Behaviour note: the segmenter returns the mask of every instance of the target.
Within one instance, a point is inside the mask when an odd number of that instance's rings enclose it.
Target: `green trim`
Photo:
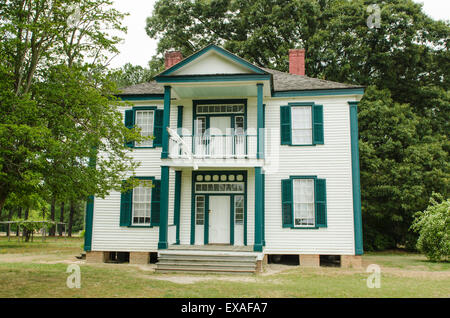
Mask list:
[[[262,213],[263,213],[262,209],[263,209],[262,203],[263,197],[262,199],[263,190],[262,171],[262,167],[255,167],[255,213],[254,246],[254,252],[262,252],[263,248],[262,221],[263,216]]]
[[[300,90],[284,91],[272,92],[272,97],[276,98],[277,97],[294,97],[317,96],[323,96],[330,95],[334,96],[339,95],[364,95],[364,88],[341,88],[339,89],[334,89],[312,90]]]
[[[195,186],[193,174],[191,174],[191,229],[190,234],[191,232],[190,239],[190,245],[195,245],[195,225],[196,220],[195,216],[196,210],[195,201]],[[206,218],[206,215],[207,211],[205,211],[205,215],[204,218]],[[205,200],[206,202],[206,197]]]
[[[86,205],[85,227],[84,248],[85,251],[91,251],[92,247],[92,239],[93,225],[94,203],[94,196],[90,195],[88,198]]]
[[[175,171],[175,189],[174,210],[174,225],[178,226],[177,227],[176,230],[176,244],[180,245],[180,218],[181,196],[181,187],[182,171]]]
[[[169,142],[168,133],[166,127],[170,127],[170,117],[171,95],[171,87],[169,86],[164,86],[164,109],[162,130],[162,146],[161,159],[165,159],[168,158],[168,152]]]
[[[234,201],[235,203],[234,196],[235,195],[230,195],[230,245],[234,245],[235,224],[235,215],[234,217],[235,212]]]
[[[158,83],[166,84],[167,83],[187,83],[210,82],[221,82],[244,81],[262,81],[271,79],[271,75],[251,74],[231,74],[227,75],[194,75],[172,76],[160,76],[155,78]]]
[[[181,134],[181,130],[183,127],[183,106],[178,106],[177,109],[177,126],[178,134]]]
[[[259,159],[264,158],[264,132],[263,128],[264,126],[264,116],[263,95],[263,84],[259,83],[257,85],[257,141],[257,158]]]
[[[281,145],[286,145],[296,147],[306,147],[311,146],[322,145],[325,143],[322,141],[317,141],[316,126],[321,126],[322,131],[322,135],[324,134],[323,113],[323,105],[318,105],[313,102],[292,102],[285,106],[281,106],[289,110],[289,122],[290,134],[290,138],[289,142],[281,140]],[[293,144],[292,131],[292,107],[305,107],[307,106],[311,107],[311,127],[312,133],[311,144]],[[316,122],[316,108],[322,107],[322,122]],[[280,129],[282,129],[282,126],[287,124],[282,122],[282,118],[280,117]],[[281,116],[281,112],[280,115]]]
[[[230,58],[234,61],[248,68],[257,73],[262,74],[269,74],[260,68],[257,67],[241,58],[213,44],[211,44],[181,61],[168,69],[159,74],[156,79],[161,76],[165,76],[170,74],[184,66],[208,52],[213,50],[225,56]]]
[[[164,98],[164,94],[134,94],[132,95],[115,95],[119,98],[125,101],[137,101],[156,100],[163,100]]]
[[[204,229],[204,243],[205,245],[209,244],[209,197],[208,193],[203,195],[204,199],[204,225],[203,223]]]
[[[361,202],[360,176],[359,155],[358,128],[358,119],[357,108],[358,102],[352,101],[347,103],[350,105],[350,124],[351,146],[352,175],[352,183],[353,203],[354,225],[355,254],[356,255],[362,255],[363,253],[362,219]]]
[[[169,189],[169,166],[161,166],[161,187],[160,210],[159,236],[158,249],[168,249],[168,223]]]

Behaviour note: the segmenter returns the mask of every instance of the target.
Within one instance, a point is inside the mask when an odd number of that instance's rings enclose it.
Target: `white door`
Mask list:
[[[230,244],[230,196],[209,196],[209,241],[210,244]]]
[[[231,146],[232,137],[230,136],[231,130],[231,117],[225,116],[218,116],[214,117],[210,117],[210,126],[209,133],[211,137],[210,142],[210,155],[213,157],[223,157],[232,153]]]

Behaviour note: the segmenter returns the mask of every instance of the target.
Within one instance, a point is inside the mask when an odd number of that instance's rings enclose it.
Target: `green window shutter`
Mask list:
[[[282,202],[282,227],[284,228],[288,228],[293,227],[293,207],[292,184],[292,180],[288,179],[283,179],[282,181],[281,179],[281,184],[282,196],[281,194]]]
[[[160,220],[160,208],[161,188],[161,180],[153,180],[152,196],[151,209],[151,226],[159,226]]]
[[[155,111],[154,130],[154,135],[155,139],[153,141],[153,145],[156,147],[162,147],[163,124],[163,112],[165,112],[161,109],[156,109]]]
[[[324,179],[316,179],[315,186],[315,206],[316,226],[319,227],[327,227],[326,196],[326,180]]]
[[[125,125],[128,129],[132,129],[134,125],[134,110],[130,109],[125,111]],[[134,142],[132,141],[128,141],[124,144],[129,147],[133,147],[134,146]]]
[[[281,106],[280,109],[280,126],[281,144],[284,145],[290,145],[291,143],[291,113],[290,106]]]
[[[321,105],[314,105],[313,108],[313,144],[324,144],[324,134],[323,115],[323,106]]]
[[[131,224],[132,204],[133,191],[132,189],[121,193],[120,216],[120,226],[130,226]],[[125,184],[125,181],[121,182]]]

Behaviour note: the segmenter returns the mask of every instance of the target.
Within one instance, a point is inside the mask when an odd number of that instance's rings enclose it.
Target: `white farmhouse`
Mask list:
[[[358,143],[357,105],[363,94],[363,87],[305,77],[305,50],[289,50],[290,74],[258,67],[215,45],[211,45],[184,59],[179,52],[166,53],[166,70],[155,77],[154,81],[125,88],[119,97],[133,103],[133,107],[123,109],[125,126],[139,126],[145,135],[151,135],[155,138],[140,144],[128,143],[134,159],[142,163],[137,170],[137,178],[153,181],[150,188],[147,183],[126,192],[113,192],[105,198],[91,198],[87,205],[85,245],[88,261],[106,261],[115,257],[129,258],[130,263],[145,263],[157,261],[157,270],[253,272],[261,269],[271,255],[297,255],[301,266],[318,266],[324,257],[332,255],[345,267],[361,265],[362,235]]]

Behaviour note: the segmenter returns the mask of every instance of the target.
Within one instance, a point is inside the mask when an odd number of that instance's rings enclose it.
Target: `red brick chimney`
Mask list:
[[[289,52],[289,73],[299,75],[305,75],[305,49],[290,49]]]
[[[183,59],[182,53],[179,51],[170,51],[165,53],[165,69],[167,69],[171,67],[179,62]]]

